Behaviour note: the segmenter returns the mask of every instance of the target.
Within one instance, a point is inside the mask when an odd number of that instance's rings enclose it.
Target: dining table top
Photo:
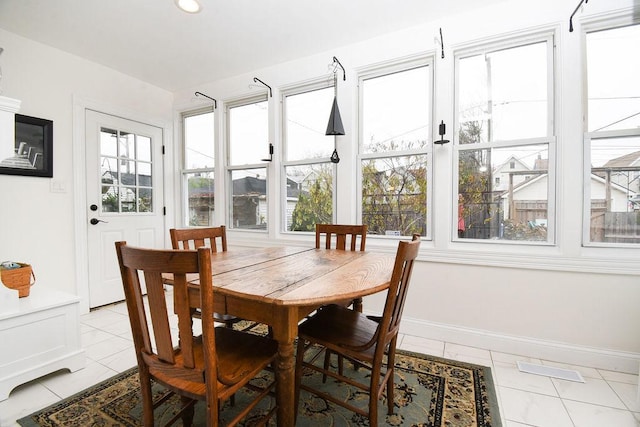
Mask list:
[[[238,297],[264,303],[289,306],[318,305],[370,295],[384,290],[388,287],[394,260],[392,255],[368,252],[319,249],[303,247],[279,246],[263,248],[233,248],[226,251],[212,253],[213,284],[217,294],[229,297]],[[198,286],[198,279],[194,276],[190,281],[194,286]]]

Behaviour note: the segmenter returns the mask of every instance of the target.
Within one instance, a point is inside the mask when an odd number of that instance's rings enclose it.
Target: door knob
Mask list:
[[[96,218],[92,218],[91,217],[90,222],[92,225],[96,225],[101,222],[106,223],[108,222],[106,221],[100,220]]]
[[[93,205],[90,205],[90,210],[92,211],[96,211],[98,208],[99,207],[95,204],[91,204]]]

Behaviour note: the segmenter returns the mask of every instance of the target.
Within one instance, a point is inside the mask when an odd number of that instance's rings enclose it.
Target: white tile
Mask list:
[[[532,363],[536,363],[540,364],[542,363],[540,359],[530,357],[522,355],[518,355],[505,353],[493,351],[491,351],[491,356],[494,363],[499,362],[504,363],[508,363],[513,364],[515,367],[518,361]]]
[[[60,397],[39,383],[34,381],[18,387],[13,390],[8,398],[0,403],[0,426],[11,426],[16,425],[15,420],[19,419],[45,407],[60,401]]]
[[[625,383],[634,385],[638,385],[638,375],[631,374],[604,370],[598,370],[604,380],[611,381],[622,383]]]
[[[556,379],[552,380],[561,398],[610,407],[612,408],[627,409],[621,400],[616,394],[606,381],[593,378],[587,378],[584,383],[580,383]]]
[[[637,421],[631,412],[623,410],[596,405],[568,400],[564,400],[564,403],[572,420],[576,427],[600,427],[604,426],[627,427],[638,427]]]
[[[509,363],[495,362],[493,370],[497,385],[503,387],[508,387],[514,389],[547,395],[549,396],[558,397],[557,391],[549,377],[521,372],[516,366]]]
[[[449,359],[491,367],[492,365],[491,354],[489,350],[449,343],[445,343],[444,353],[443,356]]]
[[[80,316],[80,320],[81,324],[85,324],[93,327],[99,329],[103,329],[103,327],[109,327],[110,325],[124,321],[128,322],[129,321],[127,316],[111,311],[102,309],[98,309],[91,312],[87,314]]]
[[[603,378],[597,369],[582,366],[566,364],[562,363],[543,360],[542,363],[543,365],[555,367],[563,369],[572,370],[579,372],[583,378],[592,378],[601,379]]]
[[[623,402],[628,409],[635,412],[640,412],[640,398],[638,388],[638,386],[633,384],[621,383],[610,381],[609,385]]]
[[[503,407],[504,421],[509,421],[539,427],[574,427],[572,422],[560,398],[508,388],[500,387],[501,404]]]
[[[525,424],[513,421],[507,420],[505,421],[507,422],[503,422],[503,425],[506,427],[536,427],[529,424]]]
[[[117,336],[112,336],[112,337],[89,346],[85,347],[86,357],[92,360],[98,361],[126,349],[133,348],[133,342]]]
[[[130,349],[126,349],[110,356],[106,357],[97,362],[115,371],[120,372],[127,370],[132,367],[137,366],[137,362],[135,352],[132,346]]]
[[[86,367],[75,372],[71,373],[66,371],[47,376],[40,380],[40,383],[56,394],[61,398],[66,398],[113,376],[117,374],[117,372],[93,361],[88,361]]]
[[[404,335],[398,346],[400,349],[419,353],[442,357],[444,353],[444,349],[445,343],[441,341],[428,339],[409,335]]]
[[[112,337],[113,335],[102,330],[91,327],[87,325],[84,325],[83,331],[81,334],[81,344],[83,348],[87,347],[108,339]]]

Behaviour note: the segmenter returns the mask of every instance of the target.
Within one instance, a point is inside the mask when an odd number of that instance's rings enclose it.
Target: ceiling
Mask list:
[[[198,14],[188,14],[178,9],[173,0],[0,0],[0,28],[101,64],[170,91],[175,91],[333,49],[390,32],[417,25],[462,10],[498,2],[503,0],[215,0],[201,0],[204,9]]]

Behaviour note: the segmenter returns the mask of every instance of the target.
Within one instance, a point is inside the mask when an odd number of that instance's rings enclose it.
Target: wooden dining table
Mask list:
[[[394,255],[367,252],[335,250],[295,247],[273,247],[269,248],[244,248],[212,253],[212,262],[215,311],[271,325],[273,337],[278,343],[278,353],[275,373],[277,380],[277,426],[293,426],[295,422],[295,366],[294,341],[298,332],[298,322],[324,304],[345,302],[388,289],[394,261]],[[191,305],[196,309],[199,302],[198,282],[195,277],[189,290]]]

